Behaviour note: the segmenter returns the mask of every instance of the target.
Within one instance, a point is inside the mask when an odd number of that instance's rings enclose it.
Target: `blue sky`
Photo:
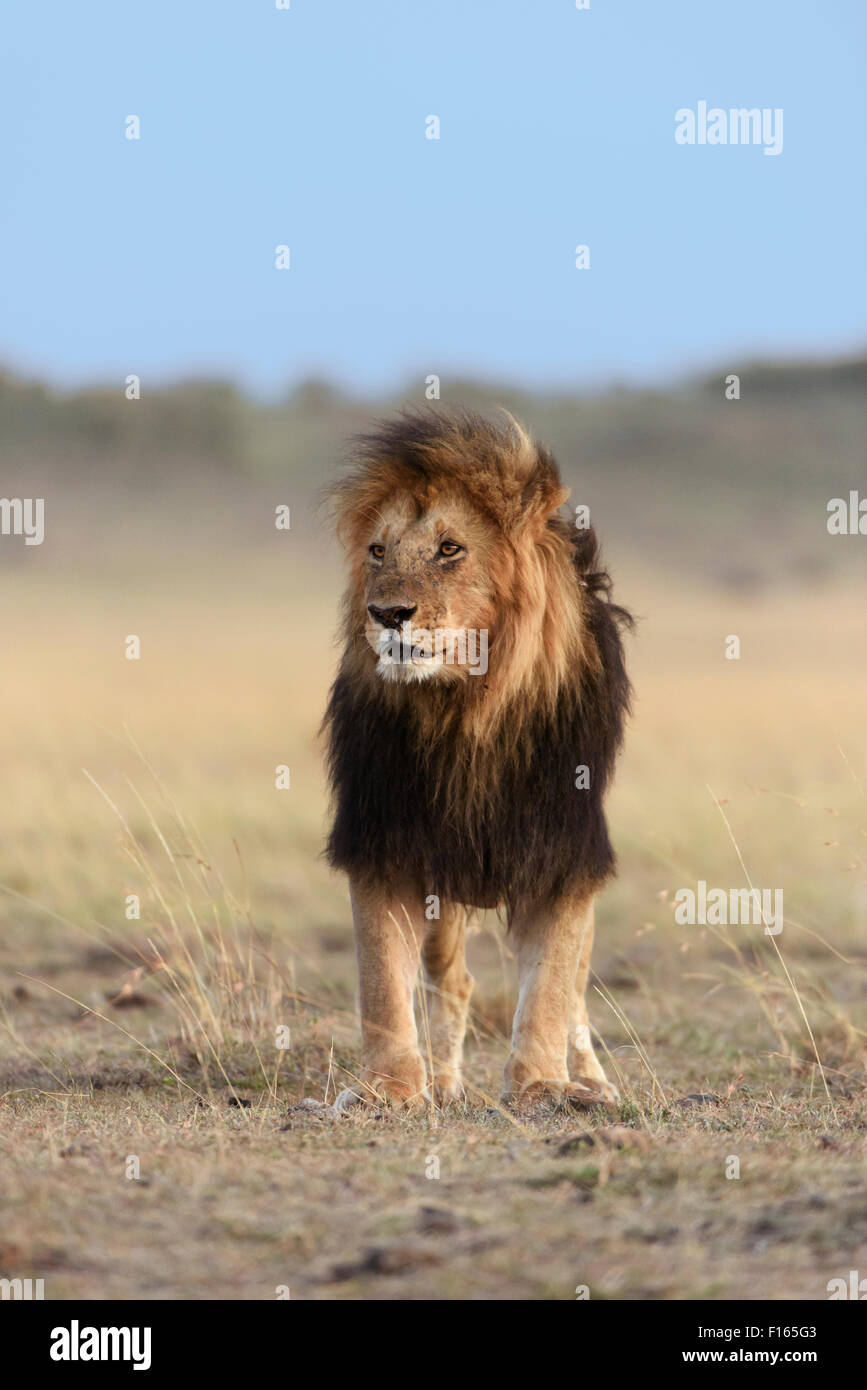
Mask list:
[[[297,0],[285,11],[269,0],[21,1],[3,19],[0,118],[4,151],[0,225],[3,273],[0,363],[65,387],[139,374],[145,385],[206,373],[229,378],[261,396],[275,395],[314,373],[361,392],[402,385],[415,376],[467,374],[543,387],[662,381],[710,365],[732,369],[757,355],[834,355],[867,343],[867,278],[864,247],[867,9],[862,0],[592,0],[589,12],[566,0]],[[784,149],[776,158],[755,147],[677,146],[674,112],[699,103],[784,109]],[[274,247],[291,247],[291,270],[274,270]],[[576,244],[590,246],[590,270],[574,269]],[[123,138],[129,114],[141,117],[141,140]],[[440,118],[440,140],[425,139],[425,118]]]

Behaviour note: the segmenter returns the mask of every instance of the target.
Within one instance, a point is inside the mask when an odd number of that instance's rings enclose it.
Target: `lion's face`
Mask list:
[[[337,529],[348,553],[350,573],[344,608],[344,678],[366,685],[368,699],[382,698],[383,713],[412,709],[412,717],[438,739],[449,722],[479,743],[492,740],[500,722],[555,708],[560,691],[573,687],[587,659],[583,589],[578,577],[572,533],[556,513],[568,496],[553,458],[510,417],[498,426],[466,411],[454,415],[410,411],[356,441],[354,467],[331,491]],[[427,688],[417,699],[410,687],[421,683]]]
[[[366,640],[378,657],[377,672],[386,680],[409,682],[425,680],[459,681],[485,675],[494,613],[490,565],[496,541],[492,526],[462,498],[440,497],[429,510],[422,510],[412,497],[404,494],[383,505],[371,523],[361,569]]]

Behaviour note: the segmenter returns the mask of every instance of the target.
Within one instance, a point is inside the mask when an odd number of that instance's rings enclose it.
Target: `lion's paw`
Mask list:
[[[572,1109],[611,1108],[617,1101],[617,1091],[607,1082],[598,1082],[585,1077],[567,1081],[537,1080],[523,1085],[519,1091],[505,1091],[500,1100],[510,1108],[519,1112],[552,1113],[559,1109]]]
[[[435,1074],[432,1090],[434,1102],[440,1107],[455,1103],[464,1103],[466,1099],[466,1093],[463,1083],[459,1074],[444,1071]]]
[[[583,1077],[578,1077],[571,1080],[568,1086],[564,1089],[563,1103],[576,1108],[591,1108],[597,1106],[613,1107],[619,1102],[620,1098],[617,1088],[605,1079],[594,1079]]]
[[[362,1106],[387,1106],[395,1108],[415,1109],[429,1102],[430,1096],[426,1087],[394,1077],[377,1074],[366,1076],[353,1087],[347,1088],[340,1092],[335,1102],[335,1110],[344,1113]]]

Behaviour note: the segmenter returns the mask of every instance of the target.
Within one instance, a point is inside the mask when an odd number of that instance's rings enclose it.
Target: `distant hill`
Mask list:
[[[760,362],[740,368],[740,400],[726,400],[724,370],[665,390],[615,389],[599,395],[544,394],[443,377],[438,408],[507,406],[552,448],[573,491],[572,502],[588,502],[609,547],[676,568],[699,569],[737,587],[761,586],[769,572],[817,575],[853,557],[844,544],[829,547],[823,521],[828,500],[858,487],[867,495],[864,459],[867,436],[867,356],[840,361],[790,364]],[[358,400],[321,381],[308,381],[279,404],[256,403],[225,382],[194,382],[143,392],[141,400],[127,401],[122,387],[63,394],[0,372],[0,436],[4,444],[4,495],[40,495],[52,489],[81,498],[97,492],[106,508],[138,498],[151,507],[180,487],[206,489],[203,497],[231,499],[278,485],[304,501],[339,468],[349,436],[402,405],[427,405],[421,380],[389,399]]]

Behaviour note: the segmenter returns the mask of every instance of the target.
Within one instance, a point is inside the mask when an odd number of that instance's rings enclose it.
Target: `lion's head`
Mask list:
[[[587,656],[583,621],[584,601],[569,530],[554,514],[568,496],[552,458],[508,415],[500,426],[473,414],[453,415],[409,412],[358,442],[356,468],[336,489],[339,528],[349,551],[350,579],[346,603],[346,640],[361,673],[401,686],[435,685],[452,688],[451,706],[467,713],[479,731],[514,697],[551,703],[563,681],[572,678]]]

